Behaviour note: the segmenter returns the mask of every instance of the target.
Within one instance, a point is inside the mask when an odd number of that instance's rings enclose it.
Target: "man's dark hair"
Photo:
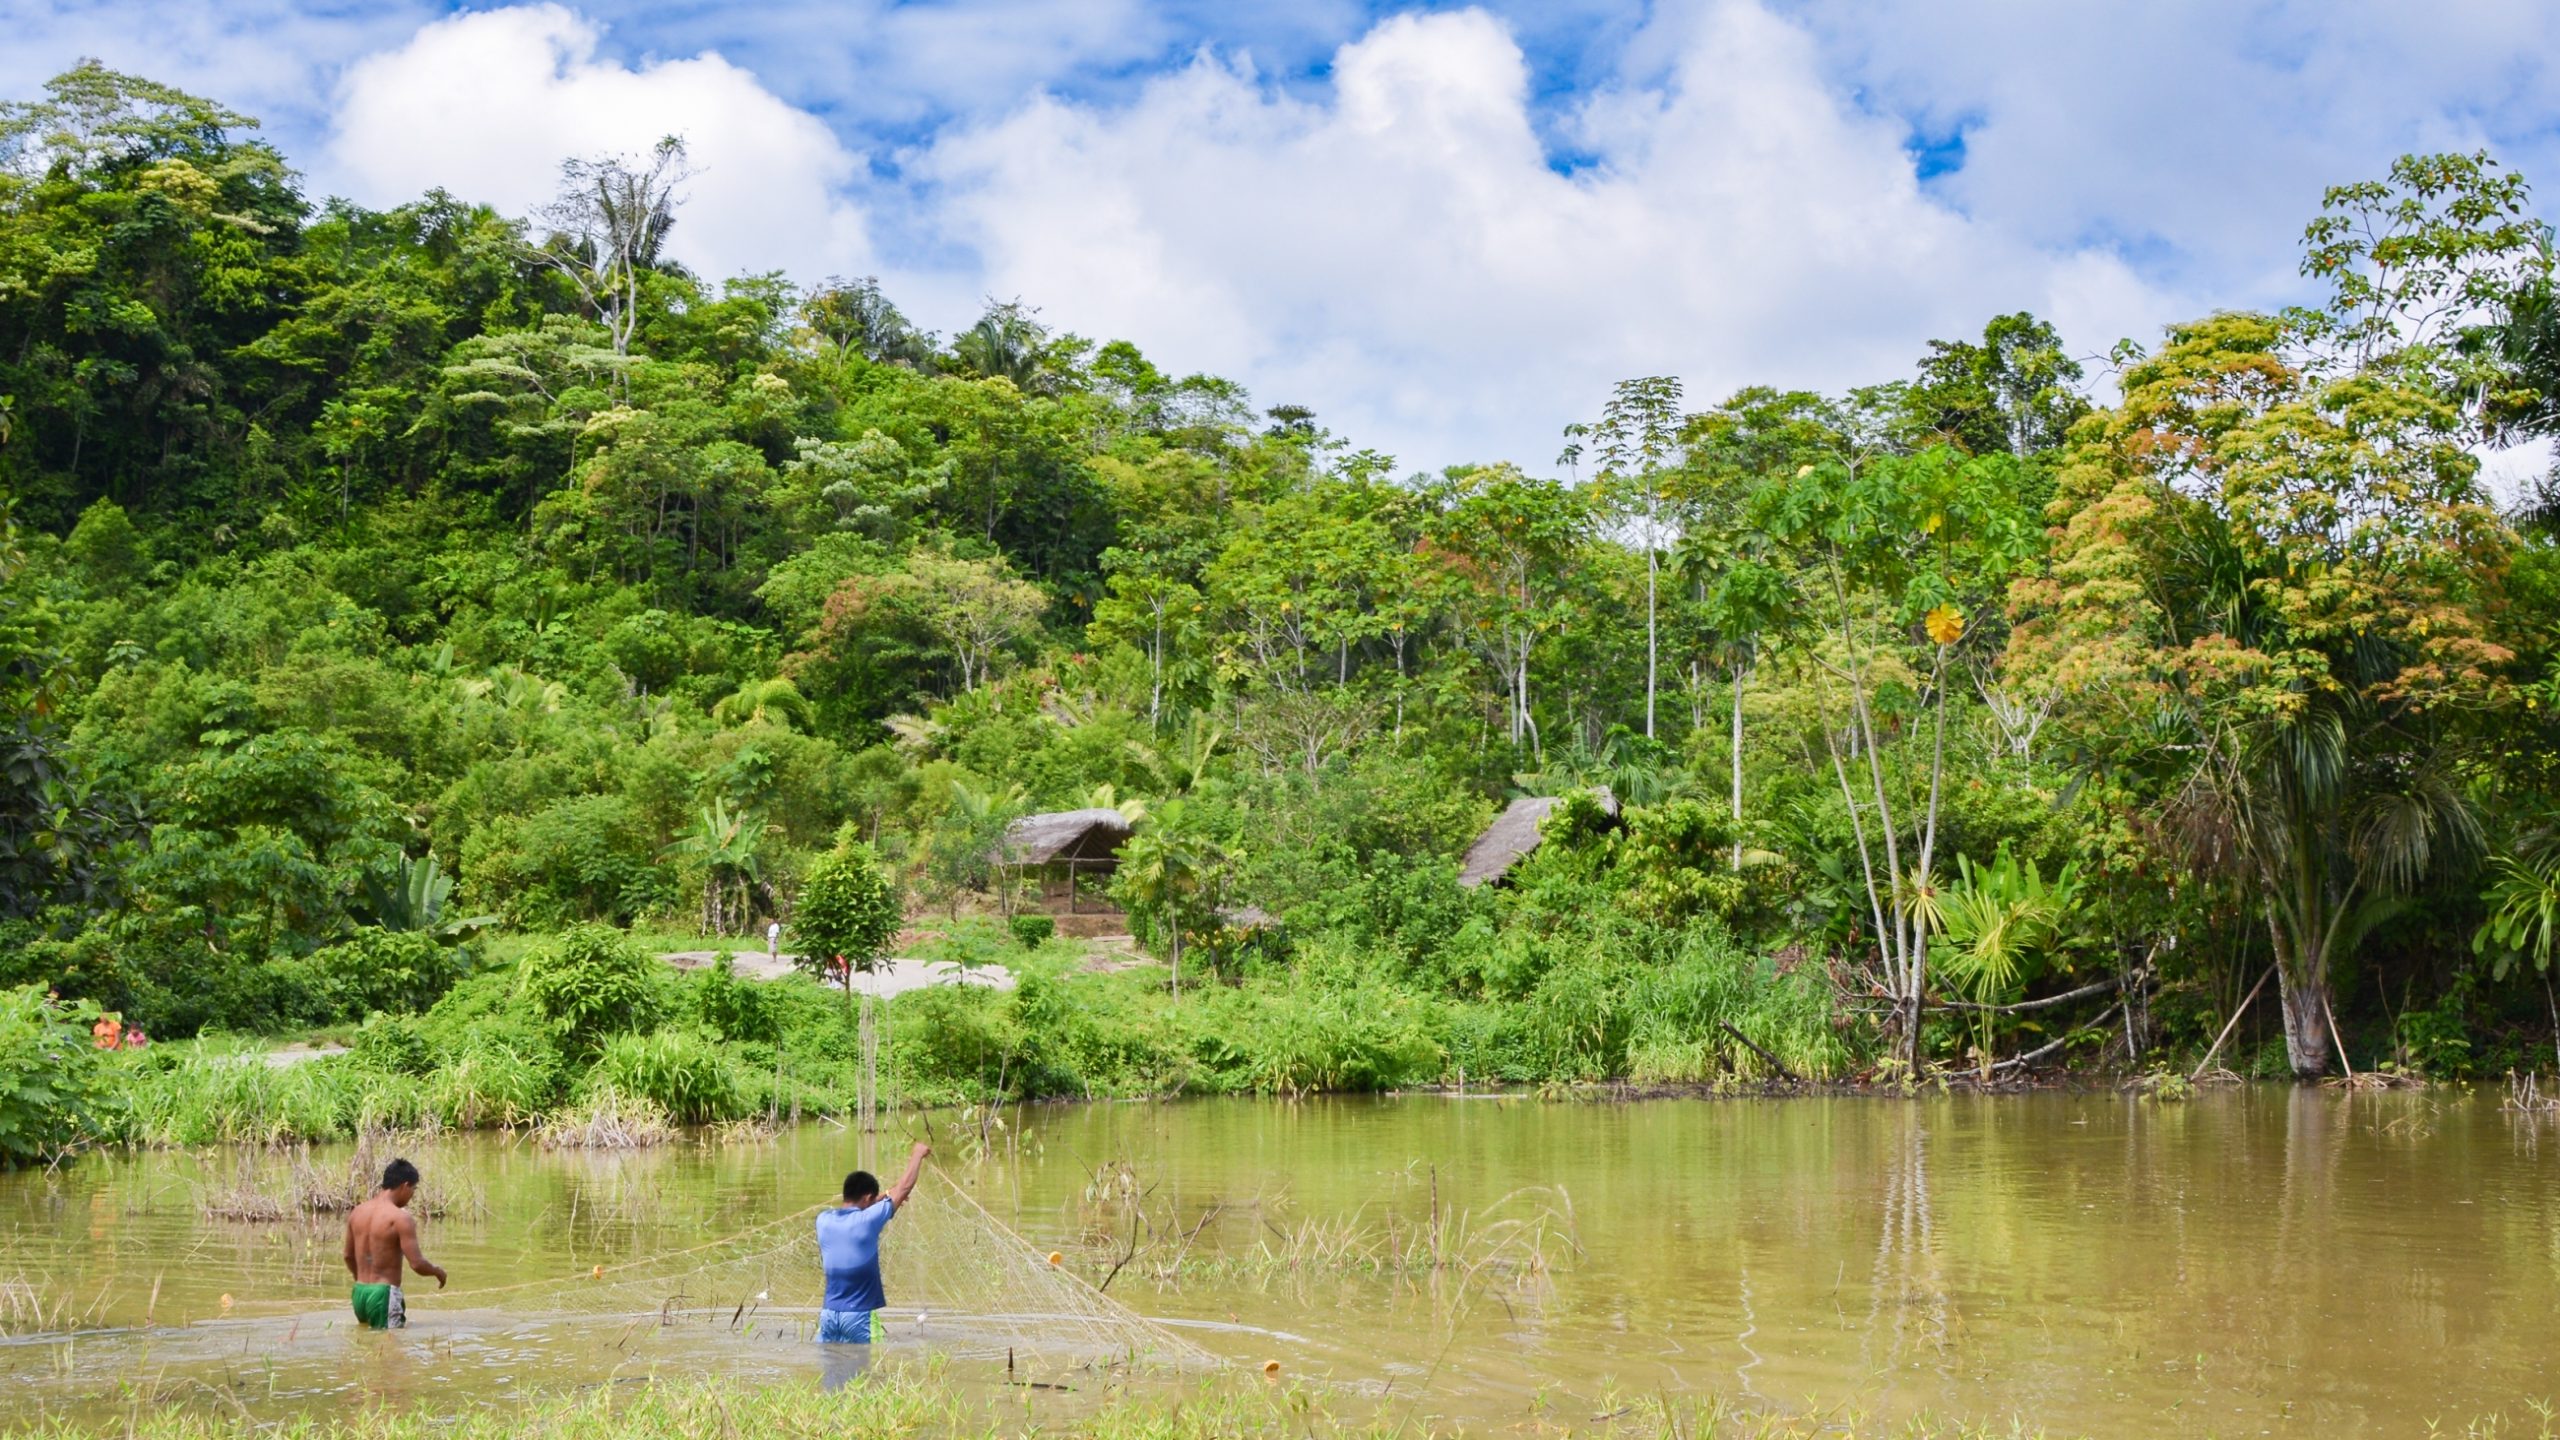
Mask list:
[[[846,1176],[843,1187],[843,1198],[849,1202],[879,1195],[881,1191],[880,1183],[874,1175],[864,1170],[857,1170]]]
[[[383,1190],[392,1190],[419,1182],[421,1175],[417,1167],[404,1157],[390,1162],[383,1171],[382,1186]]]

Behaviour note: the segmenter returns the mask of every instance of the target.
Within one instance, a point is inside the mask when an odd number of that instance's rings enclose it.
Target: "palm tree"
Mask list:
[[[2388,640],[2370,637],[2338,643],[2325,657],[2328,673],[2294,680],[2288,700],[2237,722],[2173,693],[2155,720],[2154,750],[2177,766],[2166,819],[2191,856],[2259,897],[2277,962],[2289,1060],[2299,1076],[2323,1073],[2336,1040],[2330,990],[2331,963],[2402,906],[2404,897],[2438,861],[2479,845],[2480,822],[2456,775],[2456,739],[2435,711],[2393,693],[2390,684],[2409,658]],[[2186,511],[2179,538],[2189,584],[2159,589],[2184,633],[2225,636],[2251,651],[2295,645],[2270,597],[2281,588],[2264,553],[2252,554],[2199,508]]]
[[[807,731],[815,730],[814,709],[793,681],[785,677],[750,681],[715,704],[711,716],[717,724],[733,727],[755,724],[770,724]]]
[[[1172,993],[1178,999],[1185,930],[1200,923],[1214,908],[1235,856],[1216,842],[1187,828],[1181,801],[1167,801],[1123,847],[1113,885],[1115,895],[1134,917],[1144,917],[1168,930]]]
[[[980,788],[956,777],[949,783],[947,807],[927,838],[928,872],[946,892],[952,915],[956,915],[959,895],[963,889],[983,886],[995,891],[1001,913],[1010,920],[1014,901],[1013,873],[1004,854],[1006,833],[1012,822],[1030,808],[1027,794],[1017,781]]]
[[[2067,862],[2049,883],[2031,858],[2022,864],[2003,841],[1990,865],[1976,866],[1959,854],[1957,884],[1936,892],[1933,901],[1935,928],[1943,944],[1937,969],[1980,1006],[2011,1000],[2032,961],[2057,953],[2074,942],[2082,881],[2076,861]],[[1979,1014],[1981,1062],[1988,1068],[1995,1017],[1987,1011]]]
[[[954,353],[961,362],[984,377],[1007,379],[1027,394],[1042,390],[1049,379],[1046,350],[1049,332],[1033,318],[1034,312],[1017,300],[992,304],[978,322],[954,341]]]

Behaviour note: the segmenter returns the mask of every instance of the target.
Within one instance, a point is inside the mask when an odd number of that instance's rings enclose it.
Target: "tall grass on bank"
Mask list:
[[[227,1142],[266,1145],[346,1138],[371,1131],[420,1129],[435,1113],[425,1087],[416,1078],[361,1070],[336,1057],[278,1066],[254,1049],[208,1042],[191,1053],[175,1053],[132,1071],[125,1087],[120,1139],[147,1146],[178,1147]]]
[[[899,1106],[966,1105],[1066,1097],[1373,1092],[1453,1083],[1542,1085],[1609,1080],[1712,1086],[1768,1080],[1771,1056],[1799,1079],[1826,1080],[1851,1067],[1817,969],[1783,973],[1714,929],[1672,938],[1649,960],[1587,946],[1558,953],[1484,991],[1460,997],[1381,971],[1374,956],[1339,941],[1310,942],[1285,966],[1203,986],[1175,1002],[1154,974],[1078,974],[1072,947],[1049,946],[1017,958],[1017,987],[937,986],[889,1001],[880,1078]],[[353,1031],[349,1054],[275,1065],[251,1041],[213,1040],[109,1059],[111,1103],[98,1107],[92,1139],[154,1147],[319,1142],[383,1131],[547,1128],[564,1140],[584,1127],[608,1144],[641,1134],[596,1111],[600,1094],[654,1108],[653,1138],[665,1127],[844,1113],[858,1092],[860,1036],[845,997],[804,977],[750,983],[717,966],[679,978],[607,934],[581,941],[608,960],[627,1001],[565,1019],[542,1006],[575,967],[540,959],[541,986],[514,967],[469,976],[424,1016],[375,1015]]]

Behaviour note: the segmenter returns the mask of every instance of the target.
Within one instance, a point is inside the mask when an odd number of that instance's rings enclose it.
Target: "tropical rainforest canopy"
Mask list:
[[[920,332],[873,280],[694,276],[664,254],[683,217],[684,146],[570,164],[556,205],[519,219],[438,191],[386,212],[310,199],[246,116],[91,64],[0,110],[0,978],[182,1036],[412,1015],[489,963],[470,918],[536,934],[644,922],[758,936],[804,892],[884,935],[864,873],[889,877],[909,915],[1011,912],[994,842],[1024,812],[1108,805],[1135,824],[1117,886],[1149,948],[1217,980],[1157,1077],[1206,1074],[1269,1038],[1236,996],[1336,1027],[1401,1027],[1362,1064],[1257,1059],[1238,1082],[1287,1086],[1715,1075],[1941,1065],[1970,1072],[2024,1054],[2133,1066],[2197,1058],[2266,975],[2265,1003],[2218,1062],[2265,1075],[2376,1065],[2487,1074],[2551,1056],[2550,966],[2559,920],[2559,510],[2540,489],[2499,509],[2480,483],[2482,453],[2560,428],[2560,309],[2524,182],[2483,156],[2420,156],[2330,193],[2303,250],[2316,303],[2285,314],[2214,313],[2096,358],[2023,312],[1927,347],[1910,372],[1840,395],[1630,379],[1561,449],[1415,475],[1298,407],[1043,324],[1033,303],[1002,300],[956,337]],[[1568,796],[1506,884],[1460,889],[1455,857],[1511,797]],[[1092,1044],[994,1083],[1092,1089],[1111,1062]],[[1015,997],[1021,1033],[1081,1003],[1072,983]],[[1251,904],[1285,921],[1285,943],[1242,937],[1218,913]]]

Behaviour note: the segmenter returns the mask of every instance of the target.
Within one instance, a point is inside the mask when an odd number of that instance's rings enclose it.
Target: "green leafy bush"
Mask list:
[[[934,986],[897,997],[889,1025],[902,1101],[957,1103],[1024,1094],[1031,1069],[1021,1063],[1022,1040],[1005,996],[984,986]]]
[[[713,964],[690,974],[678,987],[676,1014],[722,1039],[733,1041],[772,1042],[778,1031],[775,1010],[762,986],[738,979],[733,957],[724,951]]]
[[[824,980],[833,976],[834,961],[841,956],[857,970],[869,971],[886,954],[900,927],[901,911],[897,896],[870,845],[847,838],[808,868],[795,907],[791,926],[800,949],[795,961],[803,971]]]
[[[0,1167],[42,1163],[73,1148],[94,1131],[102,1094],[100,1054],[92,1048],[87,1026],[95,1017],[95,1008],[65,1004],[49,997],[41,986],[27,985],[0,991]]]
[[[358,1028],[350,1043],[349,1058],[351,1065],[379,1074],[425,1076],[435,1069],[435,1056],[420,1022],[413,1018],[375,1012]]]
[[[1036,949],[1056,935],[1056,921],[1052,916],[1035,914],[1017,914],[1008,920],[1008,929],[1015,942],[1024,949]]]
[[[463,870],[475,903],[490,906],[520,925],[541,927],[580,921],[624,921],[671,907],[678,894],[674,878],[657,863],[658,843],[630,802],[620,795],[583,795],[561,800],[522,816],[501,811],[472,833],[463,848]]]
[[[361,929],[350,939],[315,953],[307,962],[334,1018],[357,1019],[373,1013],[408,1014],[426,1011],[470,970],[470,951],[441,943],[432,932]]]
[[[663,967],[627,937],[605,926],[581,925],[528,954],[522,964],[520,988],[537,1013],[552,1024],[575,1050],[592,1050],[614,1035],[651,1028],[662,1014]]]

